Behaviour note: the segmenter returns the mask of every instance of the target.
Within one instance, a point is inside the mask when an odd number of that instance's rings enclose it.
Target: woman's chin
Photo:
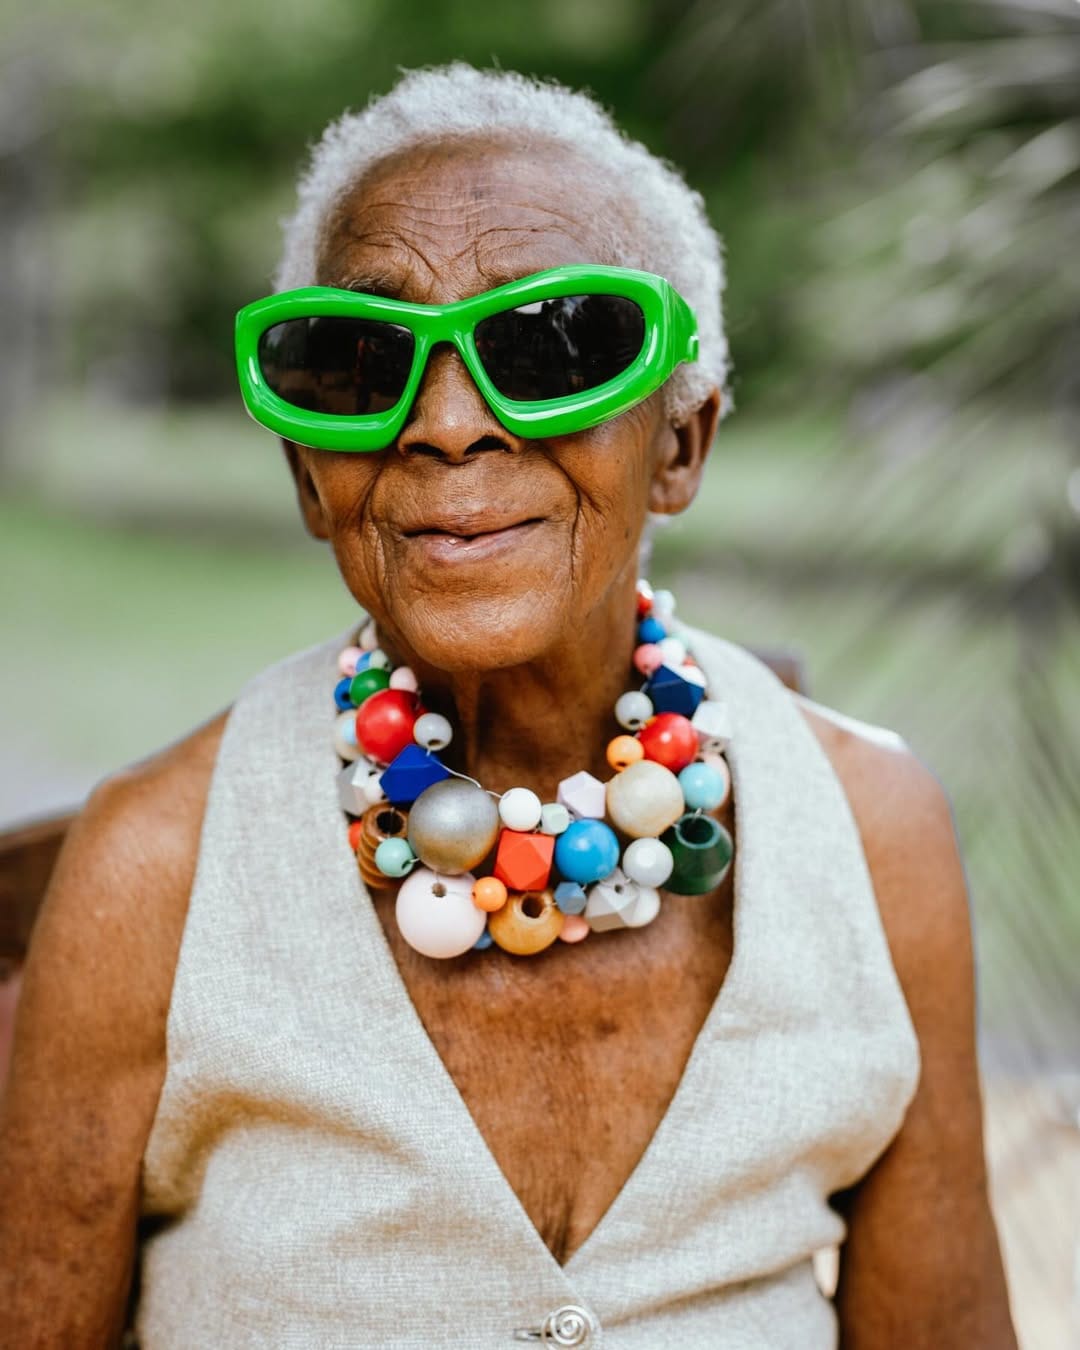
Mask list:
[[[423,595],[406,607],[391,606],[393,625],[419,660],[442,671],[461,673],[484,672],[521,665],[538,659],[572,634],[573,625],[569,611],[558,607],[559,588],[552,578],[545,593],[533,588],[479,593],[449,588],[439,596]]]

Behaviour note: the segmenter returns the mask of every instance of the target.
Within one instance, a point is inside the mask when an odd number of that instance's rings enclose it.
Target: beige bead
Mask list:
[[[658,837],[683,814],[685,807],[682,790],[676,776],[662,764],[646,759],[631,765],[608,781],[606,793],[607,815],[617,828],[634,838]]]
[[[505,906],[488,916],[488,930],[495,943],[512,954],[531,955],[543,950],[559,937],[565,917],[557,906],[551,888],[541,891],[511,892]]]

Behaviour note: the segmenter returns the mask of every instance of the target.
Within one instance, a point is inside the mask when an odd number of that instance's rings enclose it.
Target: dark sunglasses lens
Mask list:
[[[263,377],[273,392],[290,404],[314,412],[348,416],[372,415],[387,411],[399,401],[407,383],[413,359],[414,337],[408,329],[388,322],[334,317],[312,317],[284,321],[263,332],[258,345],[258,358]]]
[[[544,300],[502,312],[480,321],[473,330],[476,348],[483,367],[500,395],[515,401],[537,401],[555,399],[592,389],[613,379],[631,365],[642,349],[645,331],[644,315],[638,305],[623,297],[611,295],[577,295]]]

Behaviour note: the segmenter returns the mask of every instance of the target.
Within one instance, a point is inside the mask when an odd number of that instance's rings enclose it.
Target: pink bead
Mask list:
[[[361,648],[354,646],[349,646],[341,652],[338,659],[338,669],[343,676],[351,678],[355,675],[357,662],[363,654]]]
[[[415,692],[419,689],[416,674],[407,665],[394,669],[391,673],[389,679],[389,687],[393,689]]]
[[[637,647],[633,655],[633,663],[636,669],[644,676],[649,676],[655,672],[663,662],[663,656],[658,645],[653,643],[646,643]]]
[[[559,936],[562,941],[569,943],[579,942],[588,936],[591,930],[589,925],[584,916],[580,915],[566,915]]]

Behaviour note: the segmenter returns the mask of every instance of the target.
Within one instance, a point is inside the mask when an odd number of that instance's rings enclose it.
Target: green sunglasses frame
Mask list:
[[[666,279],[644,271],[598,265],[569,265],[541,271],[466,299],[443,305],[423,305],[342,289],[314,286],[279,293],[244,306],[236,316],[235,345],[240,387],[245,406],[254,420],[282,437],[316,449],[365,452],[387,448],[400,433],[420,385],[432,347],[439,342],[452,342],[489,407],[508,430],[525,438],[556,436],[585,430],[623,413],[659,388],[681,362],[697,360],[698,340],[694,312]],[[617,295],[637,303],[644,317],[644,340],[638,357],[615,378],[588,390],[551,400],[513,401],[498,393],[480,362],[472,333],[478,320],[531,302],[581,294]],[[410,329],[415,343],[412,365],[402,396],[392,408],[374,415],[338,415],[305,410],[282,399],[266,384],[257,355],[260,338],[268,329],[289,319],[343,317],[384,320]]]

